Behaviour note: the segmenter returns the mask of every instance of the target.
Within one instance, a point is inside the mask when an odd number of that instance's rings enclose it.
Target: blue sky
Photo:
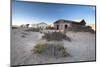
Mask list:
[[[16,25],[21,24],[25,24],[27,23],[31,24],[43,22],[50,24],[51,24],[55,21],[61,19],[70,20],[77,21],[81,21],[83,18],[87,23],[88,24],[95,24],[95,7],[93,6],[85,6],[75,5],[71,5],[65,4],[67,5],[61,4],[55,4],[43,3],[25,2],[13,1],[12,4],[12,24],[18,24]]]

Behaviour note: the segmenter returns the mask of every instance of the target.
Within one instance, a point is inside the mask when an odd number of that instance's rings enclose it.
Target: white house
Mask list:
[[[38,28],[38,24],[31,24],[31,27],[36,28]]]
[[[37,28],[37,24],[29,24],[29,27]]]
[[[45,29],[47,26],[47,24],[43,22],[38,24],[38,28],[43,29]]]

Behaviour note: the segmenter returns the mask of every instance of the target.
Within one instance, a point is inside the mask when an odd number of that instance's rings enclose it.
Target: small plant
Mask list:
[[[20,37],[27,38],[25,37],[27,36],[23,35]]]
[[[33,53],[40,54],[41,54],[47,46],[45,42],[44,44],[42,43],[43,44],[40,43],[36,44],[36,45],[33,50],[35,52]]]
[[[65,57],[69,55],[67,52],[67,47],[66,49],[63,45],[59,45],[59,51],[63,52],[62,53],[62,57]]]
[[[94,34],[96,33],[97,32],[92,29],[90,29],[89,32],[93,34]]]

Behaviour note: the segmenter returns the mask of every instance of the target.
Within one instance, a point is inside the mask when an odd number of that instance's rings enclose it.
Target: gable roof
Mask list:
[[[85,20],[83,19],[79,22],[82,24],[86,24]]]
[[[48,25],[46,23],[42,22],[37,25],[42,24]]]
[[[73,23],[78,24],[86,24],[85,20],[84,19],[79,22],[70,20],[68,20],[61,19],[56,21],[55,20],[54,24],[58,23],[62,21],[66,23],[72,23],[75,24]]]

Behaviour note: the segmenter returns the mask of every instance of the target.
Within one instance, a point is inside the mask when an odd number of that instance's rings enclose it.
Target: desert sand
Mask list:
[[[83,61],[94,61],[95,59],[95,34],[92,34],[88,32],[67,32],[66,34],[71,38],[71,42],[64,40],[63,43],[64,41],[64,46],[66,47],[68,52],[70,55],[69,57],[63,58],[50,58],[42,56],[37,55],[32,53],[32,49],[36,44],[39,40],[42,40],[42,35],[44,35],[38,32],[28,32],[24,31],[25,29],[26,28],[22,29],[24,28],[19,28],[17,29],[12,29],[11,32],[11,65],[20,65],[35,64],[53,63],[68,62]],[[26,36],[24,37],[23,38],[23,33]]]

